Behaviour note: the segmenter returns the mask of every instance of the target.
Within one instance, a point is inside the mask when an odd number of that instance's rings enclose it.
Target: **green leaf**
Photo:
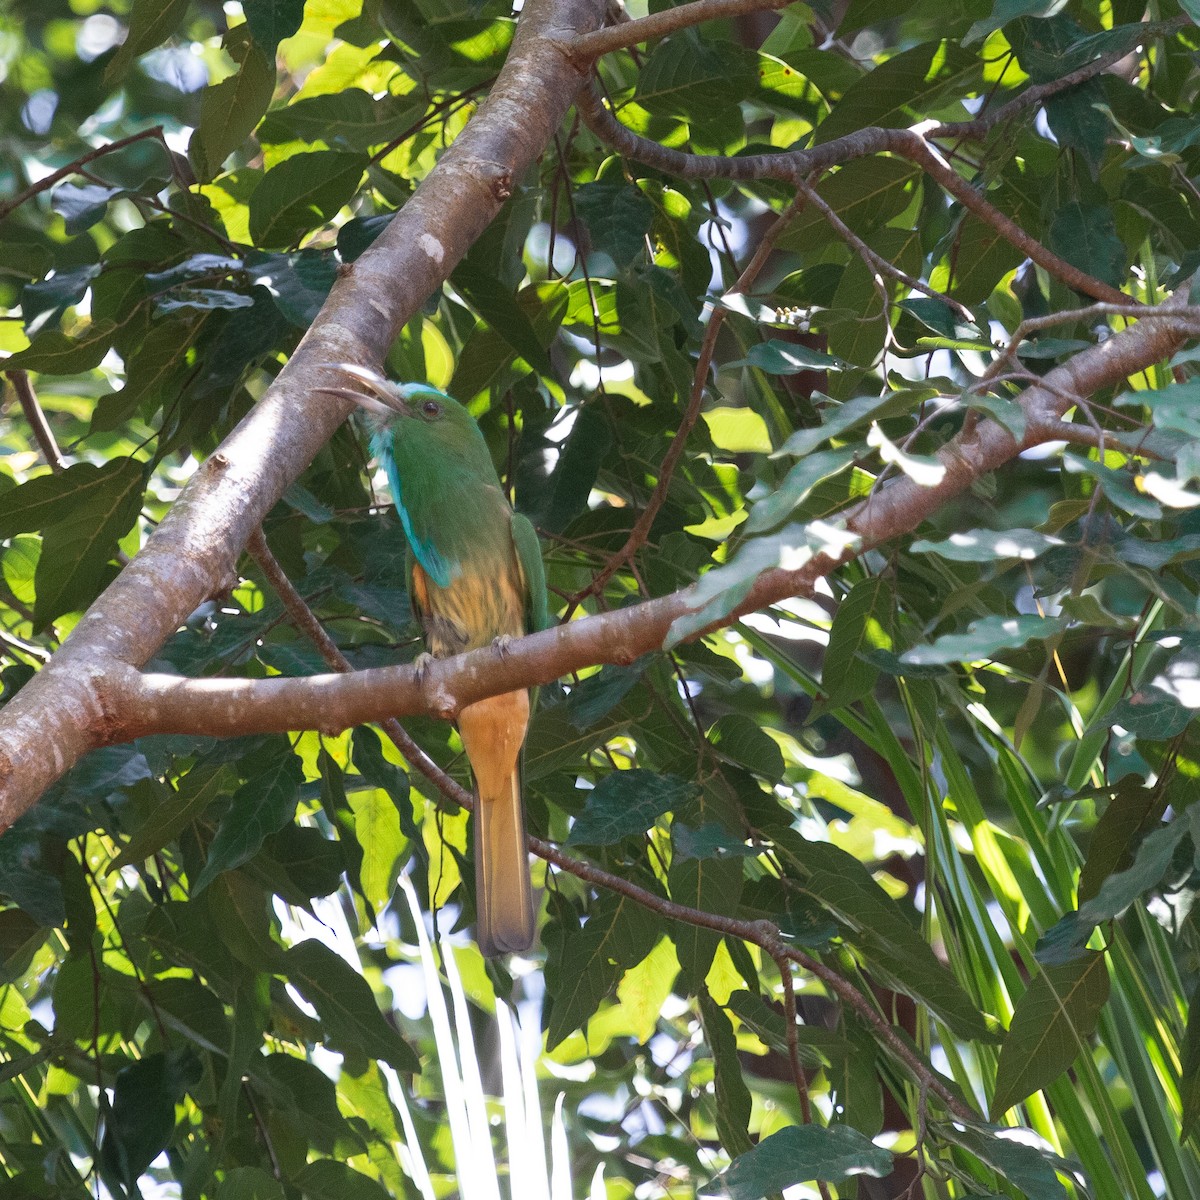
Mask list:
[[[775,339],[751,347],[744,358],[725,364],[727,369],[746,366],[758,368],[769,374],[788,375],[803,371],[839,371],[847,368],[848,364],[838,358],[797,343]]]
[[[104,81],[110,86],[124,76],[136,58],[164,42],[174,34],[183,20],[188,7],[188,0],[133,0],[128,22],[129,26],[128,35],[106,68]]]
[[[201,1077],[201,1063],[190,1046],[166,1053],[152,1053],[117,1071],[112,1100],[101,1145],[101,1159],[105,1167],[130,1190],[136,1191],[136,1182],[161,1151],[169,1145],[175,1130],[175,1105]]]
[[[110,872],[145,860],[166,846],[191,822],[198,819],[216,799],[230,790],[232,773],[226,765],[209,764],[197,766],[182,776],[169,802],[156,805],[109,868]]]
[[[579,409],[547,485],[536,525],[553,534],[562,533],[573,520],[585,511],[602,464],[611,447],[613,439],[608,420],[599,405],[586,405]]]
[[[628,267],[646,252],[645,240],[654,222],[654,204],[633,184],[600,181],[586,184],[575,191],[575,208],[590,233],[593,248],[607,254],[618,268]]]
[[[1088,900],[1075,912],[1066,915],[1039,939],[1037,955],[1043,963],[1068,963],[1077,957],[1097,924],[1115,918],[1161,883],[1171,865],[1178,845],[1188,831],[1188,822],[1180,817],[1156,829],[1142,841],[1129,867],[1110,875],[1104,880],[1095,896]]]
[[[946,1125],[939,1127],[946,1139],[964,1148],[993,1170],[1001,1180],[1008,1184],[1027,1200],[1067,1200],[1067,1191],[1056,1173],[1060,1169],[1075,1175],[1068,1164],[1054,1154],[1044,1141],[1027,1129],[990,1126],[960,1128]]]
[[[744,881],[742,859],[737,857],[699,859],[676,856],[667,877],[672,901],[691,908],[723,916],[734,916],[737,912]],[[681,922],[671,925],[670,935],[675,944],[681,970],[691,992],[700,995],[722,935],[716,931]]]
[[[62,614],[86,607],[104,586],[103,569],[118,549],[118,541],[133,525],[141,506],[145,484],[142,464],[131,458],[115,459],[82,480],[84,485],[71,499],[69,510],[46,529],[34,579],[36,594],[33,623],[40,629]]]
[[[605,776],[589,795],[584,810],[572,825],[567,845],[610,846],[624,837],[644,834],[659,817],[683,804],[696,793],[696,785],[690,781],[641,769],[613,771]]]
[[[1070,962],[1046,967],[1033,979],[1016,1005],[1009,1030],[1000,1049],[991,1112],[995,1118],[1038,1090],[1043,1089],[1065,1072],[1080,1053],[1089,1053],[1088,1043],[1110,991],[1106,954],[1099,952],[1087,952]]]
[[[1138,690],[1123,698],[1099,718],[1099,723],[1106,727],[1118,725],[1141,738],[1153,741],[1165,741],[1180,735],[1195,716],[1194,709],[1185,707],[1176,696],[1155,686]]]
[[[1180,1093],[1182,1114],[1181,1125],[1181,1139],[1193,1137],[1200,1126],[1200,984],[1190,994],[1186,1028],[1181,1050]]]
[[[269,254],[253,253],[247,257],[247,274],[250,282],[265,288],[271,295],[280,311],[292,325],[306,330],[317,315],[325,301],[337,276],[338,264],[333,254],[326,250],[304,249],[292,254]]]
[[[627,898],[615,895],[606,897],[594,907],[585,927],[581,931],[577,925],[564,938],[562,922],[553,922],[546,930],[547,958],[545,977],[551,1004],[546,1023],[546,1045],[549,1052],[571,1033],[585,1025],[605,997],[616,985],[623,971],[637,964],[649,954],[661,936],[661,924],[649,910]]]
[[[62,472],[45,474],[6,491],[3,507],[0,511],[0,539],[9,538],[18,533],[42,530],[67,518],[78,507],[102,504],[122,466],[132,460],[124,459],[99,468],[89,463],[74,464]]]
[[[255,41],[269,60],[274,59],[279,42],[293,35],[301,26],[304,15],[304,0],[247,0],[244,7],[245,17]]]
[[[893,1161],[891,1152],[876,1145],[861,1133],[845,1125],[817,1126],[789,1126],[767,1137],[754,1148],[738,1157],[718,1179],[731,1200],[757,1200],[799,1183],[818,1180],[835,1183],[860,1175],[882,1178],[892,1173]],[[718,1195],[722,1193],[708,1191],[705,1195]]]
[[[112,321],[91,322],[77,337],[71,338],[56,330],[45,329],[34,336],[28,347],[4,360],[4,370],[21,369],[54,375],[70,375],[83,373],[98,365],[112,346],[117,327]]]
[[[1049,229],[1048,245],[1069,263],[1094,277],[1118,288],[1125,279],[1128,259],[1125,245],[1117,233],[1113,211],[1108,205],[1082,204],[1075,200],[1057,207]]]
[[[994,0],[992,11],[988,18],[978,20],[973,24],[961,43],[966,46],[985,38],[994,31],[1021,17],[1044,17],[1061,7],[1061,0]]]
[[[553,372],[546,350],[531,321],[517,304],[513,292],[497,279],[472,269],[469,261],[464,263],[452,274],[451,281],[456,289],[484,321],[510,345],[515,352],[540,373],[552,376]]]
[[[822,424],[816,428],[799,430],[792,434],[775,456],[791,455],[797,457],[807,456],[825,441],[865,424],[899,414],[919,403],[916,395],[908,390],[879,398],[871,396],[857,398],[824,410],[821,414]]]
[[[837,608],[823,662],[821,675],[823,698],[822,709],[831,710],[846,706],[870,694],[878,677],[878,668],[863,656],[870,650],[890,647],[891,643],[884,630],[890,622],[890,614],[895,602],[892,583],[882,575],[876,575],[856,583]]]
[[[65,182],[55,189],[52,196],[52,208],[64,218],[67,233],[74,236],[85,231],[106,217],[108,203],[112,200],[126,194],[125,189],[94,184],[77,185]],[[30,315],[26,310],[26,321]]]
[[[857,453],[853,448],[811,452],[792,466],[783,480],[773,493],[755,503],[744,526],[746,533],[763,533],[775,528],[790,516],[819,483],[838,474],[855,461]]]
[[[255,763],[260,769],[235,792],[208,851],[207,861],[192,887],[192,896],[197,895],[222,872],[238,867],[250,859],[258,852],[265,838],[283,828],[293,817],[303,781],[303,769],[299,758],[293,753],[285,738],[274,738],[271,753],[264,752],[256,757]]]
[[[295,140],[311,143],[320,141],[330,146],[340,145],[350,149],[364,151],[390,142],[419,120],[426,107],[424,96],[387,96],[377,99],[361,88],[349,87],[339,92],[303,98],[269,113],[257,131],[258,140],[269,143],[283,143]],[[386,224],[392,214],[387,214],[379,219]]]
[[[1107,807],[1096,823],[1089,840],[1086,863],[1080,873],[1078,888],[1079,902],[1084,903],[1095,897],[1105,880],[1117,870],[1126,868],[1133,859],[1132,849],[1149,830],[1148,826],[1160,809],[1159,796],[1156,789],[1142,786],[1140,776],[1127,774],[1119,780]]]
[[[406,841],[401,832],[399,812],[395,803],[385,790],[378,788],[356,793],[348,799],[354,818],[354,832],[362,851],[360,874],[364,896],[378,913],[386,906],[396,885],[398,863],[406,847]]]
[[[288,979],[316,1009],[329,1045],[333,1048],[352,1055],[358,1054],[383,1060],[402,1072],[420,1071],[419,1059],[401,1036],[385,1019],[367,982],[336,953],[319,941],[310,938],[285,951],[283,963]]]
[[[294,155],[270,169],[251,195],[249,205],[249,230],[254,243],[261,247],[288,247],[316,228],[330,221],[354,196],[367,165],[367,157],[361,154],[327,150]]]
[[[778,743],[755,721],[741,713],[730,713],[719,718],[708,730],[707,739],[717,752],[730,761],[741,764],[772,783],[777,783],[783,778],[785,767],[783,755]]]
[[[864,75],[848,89],[816,131],[815,143],[824,143],[867,126],[897,127],[910,125],[912,114],[947,86],[942,77],[948,70],[958,73],[979,69],[974,56],[963,53],[953,42],[929,42],[896,54]]]
[[[308,1200],[389,1200],[391,1194],[379,1182],[351,1168],[344,1163],[333,1159],[325,1158],[309,1162],[295,1177],[295,1182]]]
[[[960,1037],[992,1041],[996,1038],[977,1006],[951,972],[937,958],[927,941],[858,859],[831,844],[796,840],[789,852],[803,870],[805,890],[847,927],[850,939],[862,948],[872,965],[892,975],[892,986],[924,1004]]]
[[[937,541],[919,539],[911,545],[910,550],[917,553],[933,553],[950,560],[964,562],[987,562],[1010,559],[1033,560],[1053,547],[1063,545],[1062,540],[1030,529],[1016,529],[998,530],[976,529],[968,532],[952,534],[947,540]]]
[[[117,428],[144,404],[156,403],[178,386],[188,371],[188,354],[202,319],[193,319],[156,321],[126,360],[126,385],[120,391],[100,398],[92,414],[90,432],[107,432]]]
[[[716,1126],[723,1147],[734,1154],[750,1151],[751,1145],[748,1129],[752,1108],[752,1099],[743,1074],[732,1024],[725,1012],[713,1000],[705,990],[700,995],[700,1013],[705,1035],[714,1063],[714,1089],[716,1104]]]
[[[261,1168],[242,1166],[227,1170],[215,1192],[216,1200],[285,1200],[285,1193],[282,1184]]]
[[[210,181],[218,175],[226,159],[243,145],[265,112],[273,96],[276,80],[275,65],[256,47],[247,45],[238,72],[214,85],[204,88],[201,94],[199,120],[189,144],[189,157],[200,182]]]
[[[1019,649],[1033,639],[1044,640],[1061,633],[1068,623],[1064,618],[1045,618],[1033,615],[1006,617],[997,615],[980,619],[970,624],[966,633],[944,635],[928,645],[914,647],[900,655],[900,663],[920,666],[989,660],[1001,651]]]

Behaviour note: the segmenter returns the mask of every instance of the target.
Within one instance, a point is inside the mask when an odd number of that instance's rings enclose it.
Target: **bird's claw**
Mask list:
[[[506,658],[515,640],[511,635],[503,634],[496,637],[493,641],[492,646],[501,659]]]
[[[423,684],[428,671],[434,660],[434,656],[427,652],[421,652],[414,659],[412,664],[416,672],[418,682]]]

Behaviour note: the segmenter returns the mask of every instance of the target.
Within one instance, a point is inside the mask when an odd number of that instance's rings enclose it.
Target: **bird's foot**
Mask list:
[[[493,648],[501,659],[507,658],[510,648],[516,640],[511,635],[503,634],[496,637],[491,644]]]
[[[412,664],[416,672],[418,683],[423,684],[428,671],[434,660],[434,656],[427,652],[421,652],[414,659]]]

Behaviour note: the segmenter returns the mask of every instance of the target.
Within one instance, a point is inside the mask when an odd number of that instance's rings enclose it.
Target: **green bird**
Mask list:
[[[372,434],[371,450],[384,466],[408,544],[407,568],[409,596],[431,656],[444,657],[495,644],[502,652],[505,641],[549,626],[547,591],[538,537],[531,523],[510,508],[477,422],[462,404],[425,383],[396,384],[352,364],[338,364],[335,369],[356,379],[361,388],[321,388],[354,401],[387,421]],[[476,702],[462,709],[456,721],[477,787],[474,835],[478,944],[488,956],[528,949],[534,938],[535,913],[529,871],[520,783],[520,755],[530,717],[530,693],[523,689]]]

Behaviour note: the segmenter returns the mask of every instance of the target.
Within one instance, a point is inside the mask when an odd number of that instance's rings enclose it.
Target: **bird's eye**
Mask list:
[[[441,407],[435,400],[427,400],[422,406],[422,410],[425,415],[432,418],[438,416],[441,411]]]

